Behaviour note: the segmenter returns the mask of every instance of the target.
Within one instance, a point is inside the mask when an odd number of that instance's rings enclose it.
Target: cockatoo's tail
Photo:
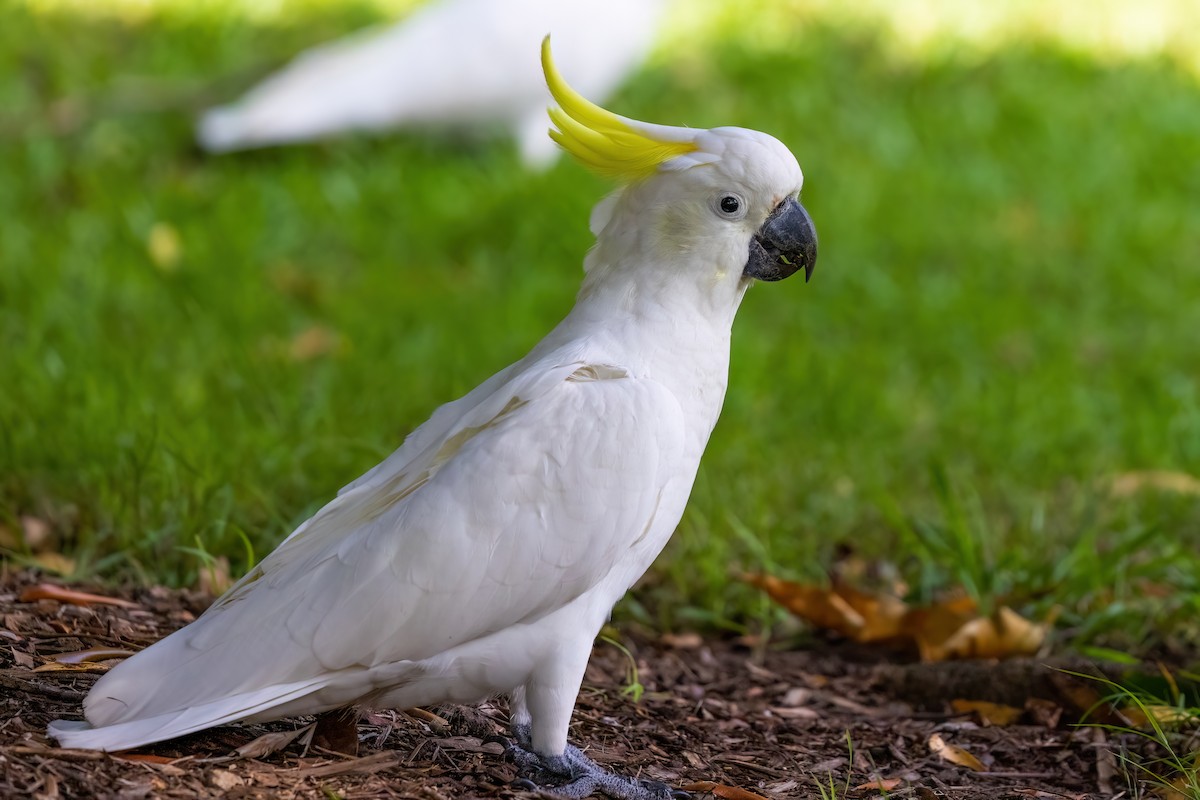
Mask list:
[[[713,134],[737,132],[778,142],[764,134],[737,128],[693,129],[646,123],[620,116],[592,103],[570,87],[553,63],[549,35],[542,41],[542,63],[548,87],[558,106],[549,109],[549,117],[556,127],[550,130],[550,137],[583,165],[600,175],[628,183],[647,178],[660,171],[675,171],[711,164],[721,159],[729,142]],[[804,268],[807,282],[815,268],[817,241],[815,227],[806,209],[791,195],[780,201],[751,240],[749,256],[743,271],[744,277],[767,281],[781,280]],[[744,199],[731,195],[718,198],[721,213],[731,216],[744,212]]]

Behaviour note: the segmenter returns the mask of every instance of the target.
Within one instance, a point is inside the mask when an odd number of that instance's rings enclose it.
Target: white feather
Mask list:
[[[203,148],[217,152],[313,140],[353,130],[374,131],[403,126],[504,126],[510,129],[527,164],[540,168],[551,164],[558,151],[546,135],[548,97],[538,61],[538,44],[550,32],[563,67],[584,94],[602,101],[641,63],[652,45],[664,0],[434,0],[394,25],[363,31],[302,53],[291,64],[266,79],[233,104],[208,110],[199,121],[197,136]]]
[[[575,308],[529,355],[437,411],[386,460],[347,487],[191,624],[118,665],[97,682],[83,703],[88,725],[57,723],[49,731],[65,745],[106,750],[127,749],[240,719],[264,720],[364,703],[405,706],[474,699],[509,691],[517,719],[531,721],[535,750],[562,754],[574,700],[594,637],[613,605],[659,554],[680,519],[725,392],[732,319],[749,282],[741,276],[751,236],[782,198],[799,190],[802,177],[793,157],[770,136],[737,129],[715,129],[697,135],[708,150],[724,154],[700,168],[668,170],[611,196],[594,218],[603,222]],[[714,213],[713,197],[730,190],[746,200],[748,212],[733,222]]]

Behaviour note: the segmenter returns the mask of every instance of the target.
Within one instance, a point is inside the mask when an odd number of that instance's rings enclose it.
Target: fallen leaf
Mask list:
[[[70,576],[76,571],[76,564],[74,560],[63,554],[52,550],[34,554],[29,560],[42,570],[60,576]]]
[[[218,556],[201,565],[198,571],[197,590],[211,597],[220,597],[234,584],[228,559],[224,556]]]
[[[209,781],[216,787],[227,792],[237,787],[241,787],[245,784],[245,780],[240,776],[227,770],[215,770],[209,774]]]
[[[1200,479],[1183,472],[1164,470],[1146,470],[1121,473],[1112,477],[1110,481],[1110,492],[1113,497],[1125,498],[1145,490],[1155,490],[1190,495],[1200,495]]]
[[[864,791],[869,790],[873,791],[888,792],[896,789],[902,784],[902,780],[898,778],[882,779],[884,778],[877,778],[854,787],[853,791]]]
[[[1122,706],[1118,710],[1134,727],[1143,728],[1149,728],[1154,727],[1153,723],[1162,726],[1172,726],[1197,721],[1196,715],[1176,706],[1139,704]]]
[[[259,759],[268,756],[285,748],[306,733],[311,736],[316,727],[316,723],[312,723],[304,727],[291,731],[268,733],[260,736],[235,750],[235,755],[242,758]]]
[[[134,655],[134,651],[118,648],[91,648],[83,650],[56,654],[51,657],[53,661],[63,664],[79,664],[87,662],[94,662],[118,658],[124,658]]]
[[[723,800],[767,800],[763,796],[748,790],[717,783],[712,781],[699,781],[684,786],[683,790],[689,792],[705,792]]]
[[[42,583],[25,588],[18,597],[20,602],[31,602],[45,599],[73,605],[91,605],[95,604],[110,605],[125,608],[137,608],[138,604],[124,599],[108,597],[80,591],[73,590],[47,583]]]
[[[918,635],[923,660],[936,661],[966,658],[1002,658],[1035,654],[1043,645],[1050,623],[1033,623],[1006,606],[1002,606],[988,617],[978,617],[967,622],[942,642]]]
[[[1062,706],[1051,700],[1040,698],[1028,698],[1025,703],[1025,709],[1029,714],[1034,723],[1052,729],[1057,727],[1063,713]]]
[[[930,734],[928,741],[929,749],[941,758],[957,765],[965,767],[976,772],[987,772],[988,768],[975,756],[962,748],[946,743],[939,733]]]
[[[304,777],[319,778],[347,774],[369,774],[396,766],[402,760],[402,755],[394,751],[385,751],[368,756],[356,759],[318,766],[299,769],[292,774]]]
[[[951,707],[958,713],[974,713],[985,724],[999,727],[1010,725],[1017,721],[1024,712],[1024,709],[1006,705],[984,701],[975,701],[960,699],[951,700]]]
[[[295,362],[306,362],[322,356],[341,354],[345,348],[345,341],[340,334],[323,325],[312,325],[294,336],[288,345],[288,357]]]
[[[109,665],[101,663],[86,662],[78,663],[63,663],[52,661],[34,668],[32,672],[68,672],[99,673],[106,672],[110,669]]]
[[[156,764],[171,764],[181,759],[178,757],[171,757],[152,754],[124,753],[126,754],[114,754],[112,758],[125,761]]]
[[[32,553],[48,549],[53,545],[53,530],[49,522],[40,518],[29,515],[23,515],[20,519],[22,537],[26,546]]]
[[[180,237],[176,229],[168,223],[162,222],[156,222],[150,229],[147,236],[146,244],[147,252],[153,264],[160,270],[164,272],[174,272],[177,268],[182,252],[182,245]]]
[[[660,638],[662,643],[669,647],[677,649],[699,649],[703,644],[703,639],[698,633],[690,632],[678,634],[665,633]]]
[[[317,715],[316,726],[313,735],[313,746],[328,751],[350,756],[358,756],[358,730],[357,725],[360,715],[357,706],[324,712]]]
[[[906,604],[897,597],[864,592],[837,580],[829,587],[785,581],[769,575],[752,574],[744,576],[745,581],[764,590],[771,598],[797,616],[824,630],[832,630],[861,643],[891,639],[901,633],[900,624],[907,610]]]
[[[1047,676],[1049,681],[1064,700],[1083,716],[1086,723],[1098,724],[1128,728],[1132,726],[1131,721],[1100,694],[1094,682],[1064,671],[1052,671]]]

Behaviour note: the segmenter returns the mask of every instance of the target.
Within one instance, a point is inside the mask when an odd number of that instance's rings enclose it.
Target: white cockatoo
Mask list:
[[[375,131],[405,126],[504,126],[512,130],[525,164],[538,169],[552,164],[558,150],[545,135],[545,108],[549,101],[536,56],[539,40],[550,31],[562,55],[562,66],[581,92],[602,102],[644,60],[654,41],[666,0],[433,0],[393,26],[360,32],[302,53],[288,66],[267,78],[234,104],[209,110],[199,120],[197,139],[203,148],[217,152],[307,141],[350,131]]]
[[[741,128],[689,129],[643,123],[613,114],[589,102],[567,85],[551,61],[548,38],[541,51],[546,78],[559,107],[551,109],[551,137],[582,163],[622,184],[590,216],[596,243],[584,262],[586,275],[572,311],[528,355],[436,412],[387,459],[345,488],[192,623],[130,658],[99,679],[84,701],[85,722],[56,721],[49,731],[64,747],[123,750],[240,720],[261,721],[357,705],[402,708],[509,694],[514,742],[508,750],[526,775],[573,797],[597,790],[626,799],[670,796],[666,787],[608,773],[567,743],[568,725],[595,636],[615,604],[660,553],[681,517],[726,390],[733,315],[754,280],[775,281],[815,266],[816,238],[811,219],[798,201],[802,172],[789,149],[767,134]]]

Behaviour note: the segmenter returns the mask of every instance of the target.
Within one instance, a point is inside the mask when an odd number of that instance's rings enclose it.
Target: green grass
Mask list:
[[[681,530],[626,610],[661,624],[743,625],[765,616],[762,598],[729,580],[735,566],[814,578],[840,541],[897,563],[921,593],[965,581],[983,595],[1017,596],[1032,615],[1061,604],[1066,638],[1126,649],[1200,640],[1200,497],[1151,491],[1113,500],[1103,481],[1126,470],[1161,469],[1200,474],[1200,89],[1193,69],[1166,55],[1112,55],[1043,37],[1015,38],[983,48],[949,38],[903,47],[882,23],[839,17],[818,3],[760,4],[742,12],[770,19],[770,37],[752,25],[712,25],[721,35],[677,36],[610,105],[630,117],[697,126],[736,124],[770,131],[792,146],[807,173],[804,197],[823,238],[815,280],[756,287],[736,323],[730,391]],[[293,13],[249,19],[234,4],[88,5],[0,1],[0,464],[0,523],[13,530],[24,513],[49,520],[83,573],[188,583],[203,564],[195,551],[229,555],[240,570],[248,547],[259,555],[394,446],[433,409],[520,356],[570,308],[589,238],[586,214],[607,186],[566,161],[542,176],[523,171],[505,140],[406,135],[215,158],[199,156],[191,142],[191,115],[203,102],[224,99],[302,47],[383,17],[374,4],[290,4]],[[335,334],[329,354],[293,359],[288,343],[317,325]],[[147,241],[176,232],[179,256],[171,269],[157,267]]]

